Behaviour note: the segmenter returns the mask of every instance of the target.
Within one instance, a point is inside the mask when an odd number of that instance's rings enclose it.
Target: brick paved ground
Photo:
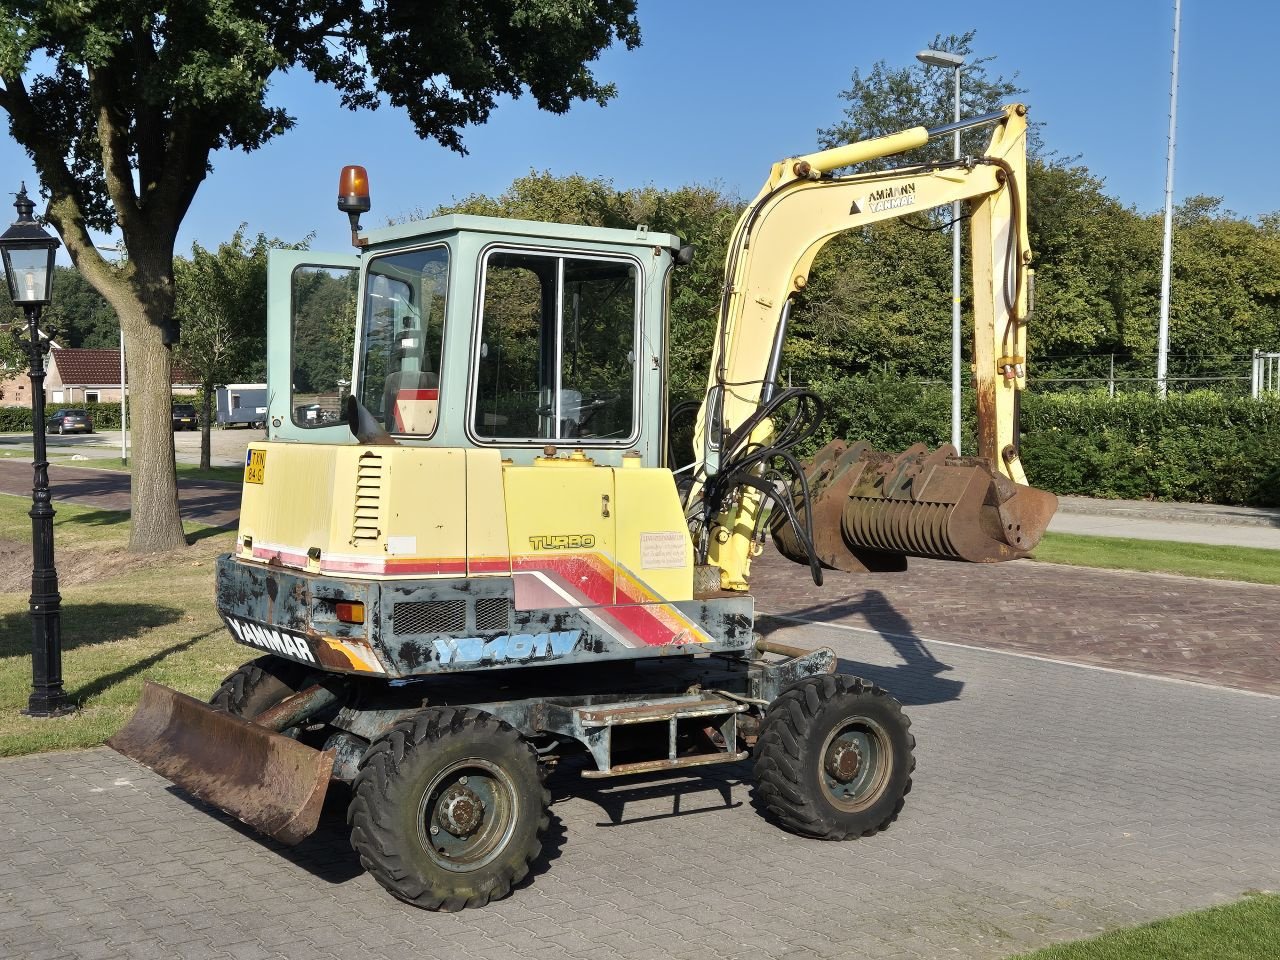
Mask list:
[[[51,490],[55,502],[64,500],[104,510],[127,512],[130,508],[130,476],[125,472],[55,465],[49,468]],[[183,520],[215,527],[236,523],[239,512],[241,491],[238,485],[214,481],[180,479],[178,483]],[[0,461],[0,493],[30,497],[32,482],[32,468],[29,461]]]
[[[849,668],[886,683],[908,704],[919,740],[917,783],[901,820],[885,835],[843,844],[802,841],[763,822],[750,806],[745,766],[703,779],[585,783],[563,774],[556,778],[552,843],[536,878],[502,903],[457,915],[432,915],[399,905],[363,873],[347,847],[340,805],[327,816],[319,834],[293,850],[282,849],[199,807],[153,775],[105,749],[0,761],[0,943],[12,958],[186,957],[413,958],[661,958],[1004,957],[1024,949],[1235,898],[1249,888],[1280,888],[1279,699],[925,643],[907,658],[879,638],[848,631],[793,626],[778,632],[789,643],[834,645]]]
[[[815,586],[806,572],[769,549],[753,567],[753,588],[759,612],[871,629],[891,636],[904,657],[916,656],[916,638],[947,640],[1280,694],[1280,587],[1022,562],[994,565],[975,565],[911,559],[907,573],[851,575],[826,570],[823,587]]]

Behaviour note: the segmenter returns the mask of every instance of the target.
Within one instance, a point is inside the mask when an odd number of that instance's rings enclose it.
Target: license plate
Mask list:
[[[264,484],[265,468],[266,450],[248,450],[246,458],[245,483]]]

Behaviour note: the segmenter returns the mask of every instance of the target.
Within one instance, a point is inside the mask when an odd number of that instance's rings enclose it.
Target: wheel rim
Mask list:
[[[516,824],[516,789],[510,777],[497,765],[481,758],[468,758],[452,763],[434,777],[422,795],[417,820],[419,839],[425,851],[437,865],[452,872],[469,872],[481,868],[499,856],[514,832]]]
[[[827,737],[819,754],[818,778],[826,797],[838,808],[847,812],[861,811],[874,803],[882,793],[888,781],[892,767],[892,746],[886,731],[876,722],[864,717],[855,717],[837,725]]]

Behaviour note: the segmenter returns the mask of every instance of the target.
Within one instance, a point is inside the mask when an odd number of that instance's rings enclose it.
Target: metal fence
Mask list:
[[[1251,386],[1251,395],[1255,400],[1264,393],[1280,393],[1280,353],[1265,353],[1255,350],[1253,356]]]
[[[1158,392],[1155,357],[1136,357],[1117,354],[1032,355],[1032,380],[1037,390],[1106,389],[1112,397],[1117,392]],[[1280,355],[1256,351],[1247,355],[1188,354],[1170,355],[1166,384],[1170,393],[1207,389],[1229,396],[1251,396],[1255,398],[1266,392],[1280,392]]]
[[[1158,392],[1155,357],[1125,355],[1116,353],[1040,355],[1032,352],[1029,378],[1034,390],[1040,392],[1105,389],[1112,397],[1118,392]],[[1182,393],[1198,390],[1211,390],[1225,396],[1258,398],[1264,395],[1280,395],[1280,353],[1255,350],[1249,355],[1190,354],[1170,355],[1166,384],[1169,392]],[[876,363],[875,373],[890,376],[897,372],[910,382],[922,386],[950,385],[949,376],[920,376],[917,372],[897,369],[893,363]],[[792,372],[788,369],[784,373],[789,386]]]

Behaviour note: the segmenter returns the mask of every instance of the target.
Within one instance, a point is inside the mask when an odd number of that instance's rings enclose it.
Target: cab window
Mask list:
[[[437,423],[449,259],[446,247],[431,248],[378,257],[370,261],[365,282],[359,392],[360,401],[390,433],[426,436],[433,434]]]
[[[632,260],[559,256],[518,251],[492,251],[486,256],[472,423],[477,438],[516,441],[538,440],[625,441],[634,436],[636,423],[636,339],[639,285],[638,268]]]
[[[292,364],[290,411],[294,425],[306,428],[332,427],[341,421],[344,402],[350,385],[351,363],[354,332],[357,274],[353,268],[303,265],[294,269],[291,280],[291,338]],[[233,395],[233,409],[239,406],[239,395]]]

